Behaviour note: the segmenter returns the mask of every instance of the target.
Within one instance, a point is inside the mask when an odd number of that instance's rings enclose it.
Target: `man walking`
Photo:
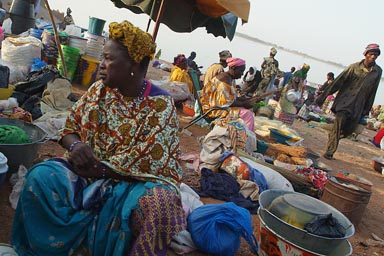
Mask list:
[[[262,79],[260,83],[259,84],[258,90],[259,90],[261,94],[265,92],[268,86],[273,84],[275,80],[276,75],[280,72],[279,69],[279,64],[277,60],[275,58],[277,51],[275,48],[271,48],[269,57],[265,57],[262,64],[261,65],[261,71]]]
[[[378,44],[369,44],[363,53],[366,58],[359,62],[352,64],[341,73],[325,90],[315,101],[320,107],[328,95],[338,92],[331,109],[335,116],[333,127],[329,134],[327,148],[324,157],[330,160],[334,159],[333,156],[337,149],[340,139],[347,137],[354,132],[362,117],[368,116],[373,104],[378,86],[382,75],[382,69],[374,62],[381,53]]]

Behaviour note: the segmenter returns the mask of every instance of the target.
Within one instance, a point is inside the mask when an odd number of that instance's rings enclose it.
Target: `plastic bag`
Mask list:
[[[47,63],[43,61],[39,58],[35,57],[34,60],[34,61],[31,67],[30,72],[34,72],[39,71],[44,67],[48,64]]]
[[[11,203],[11,207],[14,209],[16,209],[20,194],[23,189],[25,182],[25,175],[26,175],[28,171],[26,167],[22,165],[20,165],[17,173],[15,173],[11,176],[10,181],[10,182],[13,186],[12,191],[9,197],[9,202]]]
[[[250,245],[253,251],[257,251],[258,247],[256,239],[252,231],[251,216],[249,211],[230,202],[231,203],[215,204],[209,204],[199,207],[190,214],[188,218],[188,229],[192,235],[192,239],[197,247],[202,251],[213,255],[228,256],[234,255],[240,246],[240,241],[241,235]]]
[[[12,26],[12,20],[9,18],[8,18],[4,20],[2,24],[3,33],[12,34],[11,28]]]
[[[257,170],[263,174],[268,184],[270,190],[271,189],[280,189],[288,191],[294,191],[293,187],[291,183],[291,182],[278,172],[266,166],[251,160],[245,157],[240,157],[241,159],[253,168]]]
[[[27,66],[29,72],[30,67],[33,63],[35,57],[41,58],[42,42],[38,39],[32,36],[25,37],[7,37],[2,43],[1,55],[1,59],[12,63],[17,66]]]
[[[236,156],[235,155],[236,163],[231,166],[227,166],[225,170],[222,164],[220,168],[224,170],[233,176],[236,174],[237,178],[244,179],[247,177],[246,179],[254,182],[258,185],[259,189],[259,193],[263,192],[265,190],[269,189],[268,183],[266,179],[262,173],[253,167]],[[230,151],[226,152],[222,155],[221,160],[222,161],[232,155],[234,154]],[[241,162],[241,168],[237,166],[240,166],[239,162],[240,164]]]
[[[247,164],[242,161],[241,159],[236,156],[232,154],[224,154],[222,155],[226,158],[220,160],[222,160],[221,167],[219,168],[232,176],[241,180],[247,180],[249,179],[250,171]]]
[[[331,214],[317,216],[309,223],[305,225],[304,229],[310,233],[313,234],[320,236],[332,238],[340,238],[344,237],[346,233],[346,229],[341,225],[337,219],[332,216],[332,212]]]
[[[10,69],[10,73],[9,80],[8,84],[14,84],[21,81],[25,81],[26,78],[28,74],[28,68],[26,67],[15,66],[15,65],[11,63],[0,59],[0,65],[5,66],[6,66]]]

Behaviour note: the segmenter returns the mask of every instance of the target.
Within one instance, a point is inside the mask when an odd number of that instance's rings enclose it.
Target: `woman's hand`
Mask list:
[[[84,143],[77,143],[69,154],[68,162],[72,165],[74,169],[77,174],[83,177],[90,178],[98,178],[102,176],[100,171],[102,166],[98,158],[95,156],[91,147]]]
[[[247,109],[249,109],[253,108],[253,103],[255,102],[250,99],[249,99],[243,102],[243,107]]]

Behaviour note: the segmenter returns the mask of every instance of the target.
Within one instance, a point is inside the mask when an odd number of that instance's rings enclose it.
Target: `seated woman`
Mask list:
[[[228,58],[227,63],[229,68],[228,71],[220,73],[211,79],[203,88],[201,94],[200,101],[203,112],[206,112],[214,107],[228,107],[228,111],[224,110],[216,110],[209,113],[209,117],[214,118],[221,118],[229,120],[241,118],[247,126],[249,130],[254,131],[254,117],[253,112],[248,109],[252,108],[252,103],[258,100],[255,98],[247,98],[237,97],[235,84],[235,80],[241,78],[245,69],[245,61],[239,58]]]
[[[142,31],[127,21],[120,23],[113,22],[109,26],[109,38],[104,48],[102,61],[100,65],[100,81],[95,82],[74,106],[68,117],[59,142],[68,150],[66,159],[57,158],[37,164],[28,171],[24,189],[20,196],[12,229],[11,241],[19,255],[68,255],[81,251],[85,255],[166,255],[172,237],[186,228],[186,221],[177,187],[181,179],[181,167],[179,160],[178,120],[174,103],[170,95],[152,84],[144,78],[150,60],[154,55],[156,46],[150,35]]]
[[[256,67],[250,67],[243,77],[242,92],[247,95],[252,96],[256,91],[261,80],[262,80],[261,73]]]
[[[192,80],[188,72],[188,63],[187,59],[184,54],[178,54],[174,59],[173,65],[174,65],[171,72],[169,81],[182,82],[186,83],[188,85],[189,91],[189,92],[192,96],[193,94],[194,89]]]

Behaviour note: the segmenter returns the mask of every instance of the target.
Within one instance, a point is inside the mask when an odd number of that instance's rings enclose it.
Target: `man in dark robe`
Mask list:
[[[353,133],[357,127],[360,121],[363,117],[368,116],[373,104],[382,74],[382,69],[375,62],[380,53],[379,45],[375,44],[369,44],[363,53],[366,58],[359,62],[352,64],[348,67],[337,77],[333,83],[329,85],[321,95],[317,98],[315,103],[320,106],[324,101],[328,95],[338,92],[331,109],[335,116],[333,127],[329,133],[329,137],[326,151],[323,156],[327,159],[332,160],[333,156],[337,149],[340,139],[347,137]]]

